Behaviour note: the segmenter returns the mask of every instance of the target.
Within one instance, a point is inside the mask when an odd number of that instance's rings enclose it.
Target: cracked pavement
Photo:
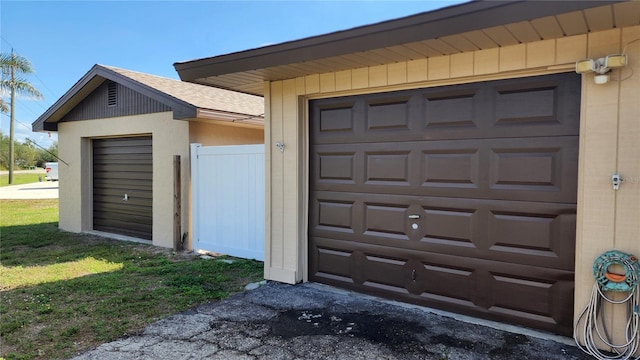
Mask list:
[[[142,331],[103,345],[73,358],[77,360],[104,359],[263,359],[473,359],[591,359],[574,346],[548,339],[515,333],[457,320],[451,317],[435,314],[424,308],[405,306],[358,294],[333,290],[316,284],[289,285],[277,283],[268,283],[259,288],[234,295],[223,301],[206,303],[188,311],[171,316],[150,325]]]

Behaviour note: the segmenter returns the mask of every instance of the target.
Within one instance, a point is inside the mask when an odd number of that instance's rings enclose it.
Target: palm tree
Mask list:
[[[0,67],[2,71],[2,78],[0,81],[0,92],[3,96],[8,93],[10,94],[10,124],[9,159],[8,163],[9,167],[9,184],[13,184],[14,152],[14,135],[15,113],[15,100],[16,94],[38,99],[42,99],[43,95],[21,76],[23,75],[33,73],[33,69],[30,62],[25,58],[12,52],[9,54],[0,54]],[[7,107],[7,103],[3,100],[0,104],[0,110],[6,113]]]

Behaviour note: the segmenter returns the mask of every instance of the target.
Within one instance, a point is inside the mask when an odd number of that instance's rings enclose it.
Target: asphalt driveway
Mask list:
[[[533,332],[527,334],[511,332],[455,319],[423,308],[389,302],[378,299],[314,284],[291,285],[269,283],[256,289],[238,294],[222,301],[207,303],[189,311],[168,317],[149,326],[140,333],[127,336],[75,357],[76,360],[103,359],[370,359],[591,359],[571,344],[571,340]]]

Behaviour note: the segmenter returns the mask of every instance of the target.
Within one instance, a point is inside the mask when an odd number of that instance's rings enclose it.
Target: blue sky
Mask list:
[[[54,134],[31,133],[30,124],[56,101],[96,63],[114,66],[171,78],[179,79],[173,67],[174,62],[220,55],[384,21],[452,5],[463,1],[273,1],[13,1],[3,0],[0,4],[0,22],[1,50],[4,54],[13,50],[30,60],[35,70],[27,79],[45,95],[45,101],[18,99],[16,105],[16,139],[23,141],[26,136],[46,148],[58,137]],[[3,134],[9,134],[9,117],[3,114],[1,125]]]

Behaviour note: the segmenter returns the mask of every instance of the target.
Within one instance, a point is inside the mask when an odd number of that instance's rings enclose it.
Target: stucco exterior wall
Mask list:
[[[201,121],[191,121],[189,124],[189,143],[199,143],[205,146],[231,145],[252,144],[260,144],[264,143],[264,131],[262,128],[237,126]]]
[[[629,66],[612,72],[612,79],[624,78],[602,85],[594,85],[593,74],[583,75],[579,171],[575,308],[577,313],[585,306],[593,284],[591,268],[594,257],[609,248],[640,254],[640,118],[640,103],[637,98],[640,87],[640,41],[630,42],[640,38],[640,25],[619,29],[452,55],[314,75],[283,81],[265,82],[265,141],[267,168],[265,278],[294,284],[307,279],[308,120],[307,104],[309,99],[444,85],[574,71],[575,61],[620,53],[628,43]],[[627,179],[618,192],[612,190],[610,179],[615,170]],[[274,147],[277,141],[285,143],[285,151],[281,152]]]
[[[152,135],[153,157],[153,245],[173,248],[173,226],[174,222],[173,211],[173,155],[181,155],[181,185],[182,205],[181,222],[182,232],[186,232],[188,224],[188,202],[189,127],[186,121],[174,120],[171,112],[159,113],[103,119],[60,123],[58,131],[59,141],[59,157],[69,164],[60,163],[59,206],[59,227],[64,230],[74,232],[89,231],[93,229],[92,218],[92,138],[144,135]]]

